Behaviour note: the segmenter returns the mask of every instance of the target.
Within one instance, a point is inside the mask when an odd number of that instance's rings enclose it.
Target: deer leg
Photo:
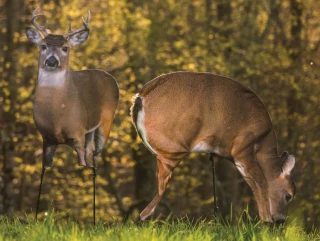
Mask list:
[[[84,166],[91,167],[93,172],[92,174],[93,178],[93,222],[95,226],[95,204],[96,174],[96,167],[94,166],[93,155],[94,149],[93,140],[94,132],[90,132],[85,135],[85,138],[75,140],[74,147],[74,148],[77,152],[78,156],[79,165]],[[90,163],[91,161],[92,159],[92,163]]]
[[[38,197],[37,201],[36,212],[35,218],[36,222],[38,220],[37,218],[39,210],[40,197],[41,193],[43,178],[45,171],[45,167],[42,167],[41,178],[39,189]]]
[[[53,157],[55,152],[57,148],[57,145],[48,145],[44,140],[43,145],[43,153],[42,164],[44,168],[53,166],[52,165]]]
[[[85,157],[86,165],[88,166],[92,166],[92,170],[93,186],[93,220],[94,226],[96,223],[96,210],[95,206],[96,202],[95,203],[96,197],[96,171],[97,167],[96,164],[96,160],[95,143],[94,141],[95,131],[93,131],[91,132],[86,134],[85,139]],[[89,162],[93,161],[92,162],[92,163]]]
[[[73,148],[76,150],[78,158],[78,162],[80,166],[88,166],[86,162],[85,141],[86,143],[85,138],[77,138],[79,139],[74,139]]]
[[[97,164],[98,158],[103,149],[106,138],[109,134],[110,133],[110,129],[111,123],[104,123],[103,125],[98,128],[93,132],[91,133],[94,133],[94,150],[95,148],[93,155],[93,200],[93,216],[94,226],[96,223],[96,214],[95,207],[96,179],[96,174]]]
[[[111,123],[107,122],[106,122],[101,126],[99,127],[94,131],[86,134],[85,145],[85,153],[86,153],[85,157],[87,166],[91,166],[88,161],[92,159],[92,164],[93,190],[93,220],[94,226],[96,223],[96,210],[95,206],[96,194],[96,178],[97,160],[99,156],[103,149],[106,138],[109,135]]]
[[[252,190],[257,202],[259,213],[259,215],[262,220],[269,221],[271,220],[270,214],[269,203],[267,197],[268,196],[267,191],[268,191],[267,187],[267,183],[264,175],[262,170],[258,164],[256,160],[255,155],[254,148],[247,148],[246,150],[235,156],[235,164],[237,168],[240,172]]]
[[[94,141],[94,131],[90,132],[85,135],[85,160],[86,166],[90,167],[94,167],[95,166],[93,162],[94,154],[94,148],[95,150]]]
[[[50,167],[52,164],[52,159],[57,147],[58,146],[54,145],[49,146],[44,140],[43,145],[43,152],[42,169],[40,183],[38,195],[37,202],[35,219],[38,220],[37,218],[39,210],[40,199],[42,187],[43,179],[46,167]]]
[[[96,167],[94,167],[96,166],[92,167],[93,172],[92,177],[93,175],[93,221],[95,227],[96,224],[96,210],[95,205],[96,201],[95,203],[96,189]]]
[[[158,188],[158,192],[156,196],[154,198],[142,212],[141,211],[140,218],[142,220],[144,220],[151,215],[152,215],[156,207],[160,201],[167,186],[169,180],[170,180],[173,169],[179,164],[180,160],[172,160],[157,156],[157,168]]]
[[[101,126],[95,130],[94,135],[95,153],[94,152],[95,163],[97,160],[98,156],[102,151],[104,147],[105,142],[109,134],[110,130],[110,124],[108,123],[106,123],[102,126]]]
[[[214,203],[214,213],[216,216],[219,212],[219,209],[217,205],[217,201],[216,188],[216,174],[215,169],[214,154],[211,153],[209,158],[212,164],[212,168],[213,180],[213,187]]]

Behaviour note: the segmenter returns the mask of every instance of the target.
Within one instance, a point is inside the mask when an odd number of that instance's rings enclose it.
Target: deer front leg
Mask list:
[[[47,143],[47,141],[43,140],[43,155],[42,162],[43,168],[50,167],[52,166],[53,157],[55,152],[57,148],[57,145],[52,145]]]
[[[262,171],[257,162],[255,156],[254,149],[253,147],[247,149],[234,157],[236,167],[242,175],[250,187],[253,192],[257,202],[259,213],[260,219],[268,222],[271,220],[269,204],[268,197],[268,188],[267,181]]]
[[[140,218],[142,221],[149,217],[151,215],[152,215],[156,207],[160,201],[166,188],[169,181],[170,180],[173,169],[179,164],[180,160],[172,160],[165,158],[161,156],[157,156],[157,168],[158,188],[158,192],[156,196],[154,198],[148,205],[140,214]]]
[[[78,158],[78,162],[80,166],[87,166],[85,155],[85,138],[84,136],[73,140],[73,148],[76,150]]]
[[[55,151],[56,151],[57,145],[50,145],[46,142],[48,141],[43,140],[43,150],[42,169],[40,182],[38,196],[36,210],[36,214],[35,218],[37,222],[37,218],[39,210],[40,199],[42,186],[45,169],[46,167],[50,167],[52,166],[52,162]]]

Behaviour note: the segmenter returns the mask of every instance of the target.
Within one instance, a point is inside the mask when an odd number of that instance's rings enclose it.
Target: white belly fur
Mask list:
[[[191,152],[195,152],[204,153],[202,152],[209,153],[213,153],[219,155],[220,155],[219,148],[220,147],[213,147],[209,146],[206,142],[201,141],[197,143],[191,148]]]

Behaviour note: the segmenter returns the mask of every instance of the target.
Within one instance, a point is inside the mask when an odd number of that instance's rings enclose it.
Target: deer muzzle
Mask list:
[[[52,68],[57,68],[59,66],[59,62],[56,58],[55,56],[53,56],[49,57],[47,60],[46,58],[45,64],[47,67]]]
[[[281,214],[277,214],[279,215],[274,215],[272,218],[272,222],[277,225],[283,224],[284,223],[286,218],[285,215]]]

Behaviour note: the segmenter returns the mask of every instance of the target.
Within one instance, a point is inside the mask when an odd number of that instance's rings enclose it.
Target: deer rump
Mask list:
[[[255,93],[235,80],[209,73],[177,72],[160,76],[147,83],[141,90],[134,100],[134,104],[132,108],[132,115],[133,121],[141,138],[147,147],[155,154],[170,155],[170,158],[179,159],[183,157],[185,153],[192,152],[203,152],[214,153],[227,158],[232,159],[232,153],[233,141],[240,136],[248,136],[251,142],[254,137],[259,138],[272,130],[273,128],[268,112],[264,105]]]

